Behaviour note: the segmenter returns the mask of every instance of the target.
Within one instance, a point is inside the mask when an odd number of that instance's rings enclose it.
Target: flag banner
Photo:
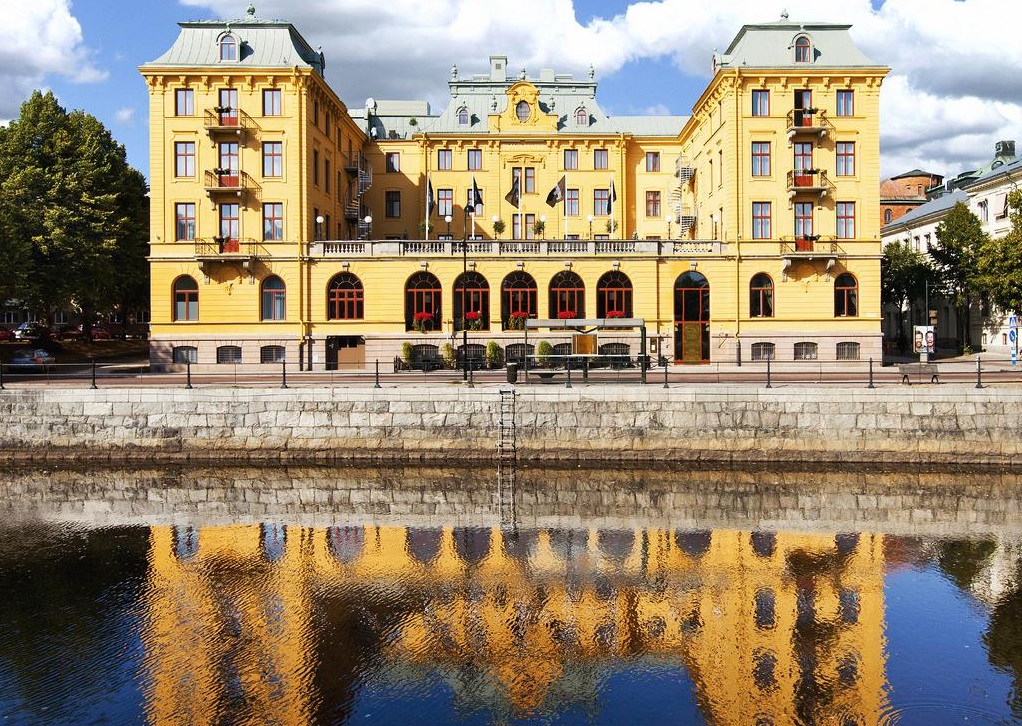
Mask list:
[[[426,213],[427,218],[432,215],[433,210],[435,206],[435,201],[433,188],[430,180],[427,179]]]
[[[608,216],[613,216],[613,212],[614,204],[617,198],[614,181],[613,177],[611,177],[610,182],[608,205],[607,210]]]
[[[546,198],[546,203],[551,207],[555,207],[558,203],[562,202],[565,196],[566,177],[562,176],[558,183],[551,189]]]
[[[478,187],[475,177],[473,175],[472,184],[472,202],[475,207],[479,207],[483,205],[483,200],[481,192]]]
[[[520,199],[519,175],[513,175],[513,179],[512,188],[505,197],[505,200],[513,206],[518,207]]]

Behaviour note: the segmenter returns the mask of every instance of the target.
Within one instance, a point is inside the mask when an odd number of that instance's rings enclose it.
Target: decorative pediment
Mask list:
[[[539,100],[540,92],[533,84],[526,81],[520,81],[510,86],[505,92],[507,103],[503,113],[489,115],[489,128],[491,132],[520,133],[554,133],[557,129],[558,115],[542,111]]]

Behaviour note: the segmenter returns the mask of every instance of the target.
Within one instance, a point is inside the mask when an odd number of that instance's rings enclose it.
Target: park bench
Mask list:
[[[902,384],[911,384],[911,377],[915,376],[918,380],[925,376],[930,376],[930,383],[939,383],[939,374],[938,365],[931,363],[910,363],[899,365],[899,371],[902,377]]]

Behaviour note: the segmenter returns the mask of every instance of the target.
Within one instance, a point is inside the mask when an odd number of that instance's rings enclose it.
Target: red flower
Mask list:
[[[434,314],[427,312],[416,312],[414,315],[414,320],[418,322],[423,322],[432,320]]]
[[[474,321],[480,319],[480,312],[476,311],[469,311],[465,313],[465,319],[470,321]]]
[[[624,317],[624,312],[620,310],[611,310],[606,312],[606,318],[620,318]]]
[[[516,311],[512,312],[510,317],[513,319],[525,319],[529,317],[529,313],[522,311]]]
[[[564,310],[557,313],[557,319],[575,319],[576,315],[575,311]]]

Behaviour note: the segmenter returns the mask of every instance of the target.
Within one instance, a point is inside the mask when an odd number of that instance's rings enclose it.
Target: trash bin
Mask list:
[[[508,363],[506,367],[507,375],[507,382],[513,384],[517,384],[518,374],[518,363]]]

